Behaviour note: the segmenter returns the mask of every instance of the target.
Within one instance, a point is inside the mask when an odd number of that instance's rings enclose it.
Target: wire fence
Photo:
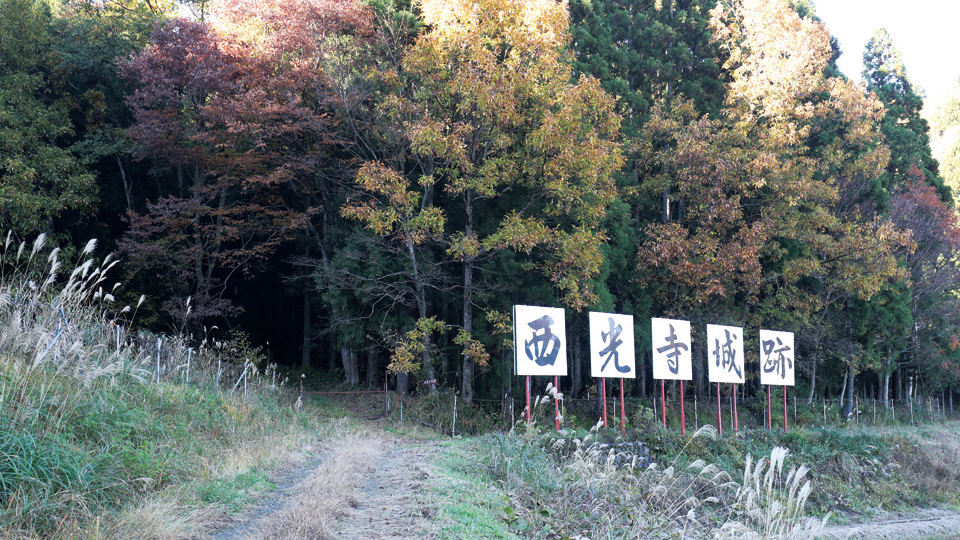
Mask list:
[[[648,427],[652,424],[662,424],[679,429],[683,421],[686,429],[695,431],[707,424],[726,430],[741,429],[761,429],[769,426],[776,429],[795,427],[814,428],[818,427],[912,425],[943,422],[958,418],[949,400],[938,397],[916,397],[887,401],[855,397],[850,416],[843,417],[845,405],[839,398],[829,399],[821,398],[810,401],[802,397],[788,396],[785,404],[783,398],[775,394],[769,399],[765,396],[733,399],[722,395],[719,406],[715,397],[689,396],[684,399],[682,408],[679,398],[666,397],[666,408],[661,397],[641,398],[627,396],[623,402],[617,397],[607,397],[605,418],[601,400],[595,397],[575,399],[565,398],[558,403],[564,426],[582,426],[607,420],[607,427],[620,427],[621,417],[625,420],[627,428]],[[521,400],[507,395],[505,409],[513,424],[525,420],[525,403]],[[554,406],[552,402],[539,411],[533,411],[534,420],[541,424],[553,418]]]
[[[698,395],[686,396],[681,409],[680,398],[667,396],[665,402],[660,396],[643,398],[627,396],[624,400],[608,395],[605,418],[602,400],[595,396],[576,398],[563,397],[555,402],[549,395],[532,396],[530,421],[540,426],[589,429],[606,419],[606,427],[618,430],[649,429],[666,423],[667,428],[694,432],[708,423],[723,432],[766,428],[781,429],[856,426],[914,425],[945,422],[958,419],[950,399],[924,396],[884,401],[855,396],[850,417],[843,417],[844,403],[839,399],[818,398],[810,401],[805,397],[788,394],[785,401],[779,391],[773,391],[769,400],[767,395],[733,399],[730,394],[722,396],[718,407],[716,396],[706,397]],[[383,419],[396,425],[419,424],[449,435],[474,434],[490,430],[507,430],[526,423],[526,398],[507,393],[500,399],[476,398],[468,405],[454,392],[442,391],[420,396],[403,396],[386,388],[374,391],[306,392],[332,401],[348,396],[365,402],[360,414],[372,419]]]

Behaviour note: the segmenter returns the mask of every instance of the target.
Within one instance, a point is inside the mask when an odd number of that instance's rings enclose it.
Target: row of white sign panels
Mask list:
[[[515,373],[519,375],[550,376],[567,376],[567,367],[564,310],[560,308],[515,305],[514,313]],[[632,315],[589,312],[589,327],[591,373],[593,377],[616,378],[636,378],[634,327]],[[658,379],[692,380],[692,343],[689,321],[653,318],[651,322],[653,377]],[[707,324],[709,381],[719,383],[744,383],[743,328]],[[794,386],[794,333],[760,329],[759,336],[762,384]]]

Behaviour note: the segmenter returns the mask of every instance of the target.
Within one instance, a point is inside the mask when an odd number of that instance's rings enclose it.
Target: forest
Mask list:
[[[960,381],[959,228],[951,190],[934,158],[922,94],[911,84],[891,36],[879,29],[863,53],[864,84],[847,79],[835,66],[840,51],[809,0],[307,0],[0,0],[0,223],[19,243],[44,233],[69,254],[92,237],[120,259],[121,279],[115,302],[132,304],[147,295],[129,325],[200,340],[239,336],[266,351],[270,361],[300,370],[318,370],[351,386],[392,387],[403,393],[455,392],[469,404],[515,392],[510,311],[515,304],[565,307],[571,367],[561,389],[575,397],[591,386],[586,340],[588,311],[628,313],[636,320],[638,377],[628,391],[644,397],[655,388],[650,369],[650,317],[692,320],[695,363],[689,393],[707,393],[705,324],[743,326],[745,342],[756,343],[758,327],[796,333],[797,394],[805,399],[844,396],[849,415],[855,394],[888,403],[918,394],[952,397]],[[747,346],[748,395],[760,392],[756,351]],[[956,102],[940,116],[956,117]]]

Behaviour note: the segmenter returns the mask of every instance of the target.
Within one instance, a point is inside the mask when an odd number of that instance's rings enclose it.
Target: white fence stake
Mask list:
[[[156,381],[158,385],[160,382],[161,358],[161,338],[157,338],[157,368]]]

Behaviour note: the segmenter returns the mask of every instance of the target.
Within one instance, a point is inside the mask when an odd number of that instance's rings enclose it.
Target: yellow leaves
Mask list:
[[[377,234],[383,236],[389,235],[392,232],[394,223],[397,221],[398,215],[391,209],[378,209],[372,201],[358,203],[345,205],[341,211],[342,217],[366,222],[368,227]]]
[[[522,51],[543,51],[561,48],[569,39],[568,29],[569,17],[566,3],[553,0],[423,0],[420,6],[424,22],[431,28],[429,35],[448,43],[476,43],[479,36],[495,37],[494,41],[502,41],[511,49],[518,48]]]
[[[465,139],[472,133],[472,126],[459,122],[449,125],[430,118],[425,118],[407,125],[407,133],[411,140],[412,149],[419,154],[443,158],[448,163],[468,172],[471,166],[466,154],[466,144]]]
[[[597,298],[591,282],[600,272],[603,262],[601,247],[607,238],[601,231],[579,227],[570,232],[558,232],[555,241],[557,245],[555,260],[550,263],[552,281],[560,289],[564,303],[578,312],[596,302]]]
[[[731,105],[746,104],[750,114],[779,120],[793,118],[810,118],[813,112],[801,99],[819,90],[823,80],[823,71],[832,54],[829,34],[822,23],[798,16],[787,0],[733,0],[719,4],[711,12],[711,25],[715,32],[715,36],[730,55],[724,67],[732,72],[733,80],[729,87],[728,101]]]
[[[511,314],[494,310],[491,310],[486,313],[486,321],[490,324],[493,329],[493,334],[501,337],[499,346],[507,350],[512,350],[514,345],[513,334],[513,318]]]
[[[473,360],[478,365],[484,367],[489,366],[490,356],[488,352],[482,343],[472,338],[462,327],[458,332],[453,341],[462,348],[462,356]]]
[[[364,222],[366,226],[380,236],[387,236],[395,232],[399,233],[408,245],[420,244],[426,241],[439,238],[442,234],[445,226],[445,217],[441,209],[434,206],[420,208],[421,194],[407,189],[408,185],[401,174],[378,162],[366,162],[361,167],[357,176],[357,184],[372,196],[364,201],[347,203],[341,210],[341,215],[346,218]],[[421,180],[423,188],[432,183],[432,178],[426,177]]]
[[[488,249],[500,249],[507,247],[514,250],[528,253],[535,247],[549,241],[552,237],[552,233],[543,222],[535,218],[526,218],[516,214],[510,214],[504,218],[499,229],[482,243]]]
[[[460,260],[474,259],[481,253],[482,247],[478,238],[475,234],[467,235],[459,231],[450,237],[450,245],[446,252],[455,259]]]
[[[437,239],[442,235],[444,227],[445,221],[443,213],[440,208],[431,206],[426,208],[409,218],[405,227],[413,244],[419,244],[429,240]]]
[[[443,321],[439,320],[435,317],[418,319],[413,329],[407,332],[396,344],[390,358],[390,362],[387,369],[393,373],[411,373],[421,368],[420,360],[429,342],[428,336],[444,331],[446,327]],[[462,348],[462,356],[472,359],[476,364],[482,367],[489,366],[490,355],[482,343],[474,338],[461,327],[452,341]]]
[[[407,190],[407,184],[400,173],[379,162],[365,162],[357,173],[357,184],[365,190],[374,194],[385,196],[388,205],[397,209],[401,213],[409,213],[419,204],[419,194]]]
[[[530,255],[534,248],[543,248],[527,261],[552,279],[577,307],[589,302],[589,280],[599,273],[600,249],[567,249],[587,230],[594,231],[617,194],[613,175],[624,163],[619,142],[620,117],[615,113],[615,103],[594,78],[583,78],[571,85],[572,69],[565,57],[570,35],[567,2],[555,0],[425,0],[419,5],[427,29],[404,57],[402,79],[409,82],[403,127],[413,159],[425,164],[431,185],[444,186],[439,200],[460,199],[468,217],[460,232],[447,232],[447,255],[457,260],[472,260],[485,252],[509,249]],[[395,175],[365,164],[357,183],[377,199],[377,208],[393,207],[396,217],[393,227],[415,242],[443,233],[443,216],[427,209],[416,210],[419,200],[410,200]],[[394,215],[365,213],[369,227],[374,216],[385,222]],[[475,232],[495,230],[484,238]],[[492,209],[496,215],[482,214],[483,209]]]
[[[388,371],[392,373],[411,373],[419,369],[418,356],[417,352],[410,345],[415,342],[404,341],[402,345],[397,346],[394,350],[390,358],[390,362],[387,367]]]
[[[393,373],[412,373],[421,367],[418,361],[426,349],[427,337],[434,333],[443,331],[445,324],[434,317],[418,319],[414,328],[406,333],[403,338],[398,341],[391,355],[391,360],[386,369]]]

